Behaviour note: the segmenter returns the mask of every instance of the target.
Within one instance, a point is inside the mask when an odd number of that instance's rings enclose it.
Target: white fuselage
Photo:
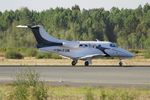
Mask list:
[[[99,53],[99,56],[106,56],[113,57],[128,58],[133,56],[133,54],[123,49],[118,47],[113,43],[105,41],[72,41],[75,42],[79,43],[79,46],[78,47],[70,44],[69,46],[53,46],[40,48],[40,50],[48,52],[54,52],[59,54],[60,55],[71,58],[72,59],[82,59],[82,57],[86,57],[88,55],[93,55],[97,54],[98,55]],[[97,48],[99,47],[97,46],[101,46],[102,48],[102,50]]]
[[[72,59],[73,60],[72,63],[73,67],[75,64],[76,66],[77,60],[82,59],[80,60],[85,60],[85,66],[87,66],[91,63],[91,59],[98,56],[103,57],[119,57],[120,59],[124,58],[128,58],[133,57],[133,54],[128,51],[118,47],[117,46],[116,44],[111,42],[105,41],[70,41],[58,39],[48,34],[43,27],[44,26],[39,25],[31,26],[27,26],[19,25],[16,27],[25,28],[30,28],[32,31],[34,35],[37,42],[37,48],[41,50],[41,51],[50,52],[54,52],[62,56],[64,56]],[[121,66],[122,64],[120,63],[119,65]]]

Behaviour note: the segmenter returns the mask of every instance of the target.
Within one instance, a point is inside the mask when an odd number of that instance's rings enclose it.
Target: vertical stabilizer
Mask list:
[[[48,46],[61,46],[62,45],[62,41],[49,35],[45,30],[43,27],[44,26],[39,25],[31,26],[27,26],[19,25],[16,27],[26,28],[30,28],[32,31],[34,35],[37,42],[37,46],[40,47],[42,47],[45,46],[43,47]]]

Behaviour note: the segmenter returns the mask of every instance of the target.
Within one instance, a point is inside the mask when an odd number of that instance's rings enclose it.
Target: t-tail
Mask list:
[[[45,30],[43,27],[44,26],[39,25],[31,26],[27,26],[19,25],[16,27],[23,28],[30,28],[32,31],[37,42],[37,48],[39,48],[51,46],[62,46],[63,45],[62,41],[49,35]]]

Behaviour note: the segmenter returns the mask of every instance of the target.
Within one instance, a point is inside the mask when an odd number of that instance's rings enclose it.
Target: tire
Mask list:
[[[122,67],[123,65],[123,63],[121,62],[119,62],[119,66]]]
[[[75,66],[77,62],[78,61],[73,60],[71,64],[73,65],[71,66]]]
[[[85,61],[85,66],[89,66],[89,62],[87,61]]]

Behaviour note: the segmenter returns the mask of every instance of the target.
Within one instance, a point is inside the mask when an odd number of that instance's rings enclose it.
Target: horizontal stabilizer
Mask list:
[[[58,55],[61,56],[63,58],[68,59],[72,59],[70,58],[62,55]]]
[[[28,28],[28,26],[23,25],[19,25],[15,27],[22,28]]]

